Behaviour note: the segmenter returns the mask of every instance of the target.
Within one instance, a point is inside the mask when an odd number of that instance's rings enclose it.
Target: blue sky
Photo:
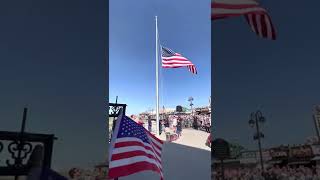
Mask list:
[[[164,69],[160,68],[160,106],[171,107],[178,105],[188,106],[188,97],[193,95],[195,106],[201,106],[208,105],[208,101],[211,91],[211,54],[210,7],[210,1],[199,1],[195,3],[191,0],[179,0],[175,1],[163,0],[146,0],[136,1],[110,0],[110,18],[109,31],[110,38],[109,45],[109,94],[110,102],[114,102],[116,96],[119,96],[119,102],[128,104],[127,114],[136,114],[155,107],[155,15],[158,16],[159,35],[162,45],[168,47],[190,59],[196,66],[198,71],[198,75],[192,75],[186,68],[172,69]]]
[[[285,144],[295,144],[304,143],[307,137],[316,135],[312,118],[313,106],[320,103],[319,67],[320,67],[319,52],[320,26],[318,22],[317,8],[320,4],[317,0],[306,4],[296,0],[290,2],[290,6],[286,1],[261,1],[262,6],[268,10],[275,26],[278,36],[276,41],[263,40],[251,31],[243,17],[229,19],[214,22],[212,26],[213,40],[212,52],[213,56],[213,100],[215,105],[214,122],[215,127],[214,133],[218,137],[223,137],[240,143],[251,148],[257,148],[256,142],[252,140],[254,130],[249,127],[248,123],[250,112],[260,109],[268,120],[262,128],[265,135],[263,142],[264,147]]]

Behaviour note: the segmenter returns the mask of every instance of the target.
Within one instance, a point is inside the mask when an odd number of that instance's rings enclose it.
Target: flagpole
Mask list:
[[[159,69],[158,64],[159,66],[158,53],[158,27],[157,16],[155,16],[156,26],[156,134],[158,137],[159,133]]]

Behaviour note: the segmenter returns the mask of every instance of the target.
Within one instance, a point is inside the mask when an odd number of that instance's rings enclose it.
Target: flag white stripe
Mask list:
[[[253,15],[252,14],[248,14],[247,16],[248,18],[248,22],[252,30],[256,33],[257,33],[257,32],[254,25],[253,20]]]
[[[178,56],[171,56],[169,57],[162,57],[163,60],[168,60],[175,59],[180,60],[184,60],[188,61],[188,59],[184,57]]]
[[[186,67],[191,65],[193,64],[178,64],[180,65],[175,64],[171,65],[167,64],[165,66],[163,63],[162,67]]]
[[[272,25],[268,16],[266,15],[264,15],[265,20],[267,29],[267,36],[271,38],[272,38]]]
[[[219,3],[223,4],[221,3],[226,4],[237,5],[241,4],[239,5],[243,4],[254,5],[259,5],[257,4],[259,3],[254,0],[214,0],[214,3]]]
[[[153,153],[152,151],[148,150],[145,148],[141,146],[129,146],[125,147],[115,148],[112,154],[116,154],[123,153],[127,151],[132,151],[136,150],[147,151],[145,152],[149,151]],[[145,143],[142,141],[138,139],[133,140],[127,140],[127,142],[139,142],[144,144],[142,145],[144,145],[152,149],[152,146],[150,144],[146,143]],[[161,155],[161,149],[155,148],[155,151]],[[156,153],[156,155],[159,160],[161,159]],[[123,139],[125,138],[121,138],[119,139]],[[160,147],[161,148],[162,148],[161,144]],[[120,141],[123,142],[125,141]],[[135,138],[131,138],[133,139]],[[116,142],[117,144],[117,141]]]
[[[145,156],[136,156],[134,157],[123,159],[111,161],[109,165],[109,168],[114,168],[128,165],[133,164],[139,162],[148,162],[156,165],[160,170],[161,172],[161,166],[158,162],[153,159],[151,159]]]
[[[151,155],[156,158],[160,161],[161,161],[161,159],[157,154],[150,150],[146,150],[146,149],[140,146],[129,146],[127,147],[115,148],[113,153],[112,154],[112,155],[116,155],[118,154],[130,152],[135,151],[143,151],[150,155]]]
[[[162,60],[162,63],[165,64],[175,63],[188,64],[193,64],[189,61],[185,61],[175,60]]]
[[[162,148],[162,145],[164,145],[158,142],[158,141],[151,137],[150,136],[151,141],[155,144],[161,148]],[[157,147],[157,149],[158,149],[158,148]]]
[[[124,137],[120,138],[116,138],[118,139],[114,142],[120,143],[121,142],[136,141],[143,143],[147,146],[151,146],[151,145],[142,141],[141,139],[132,137]],[[160,144],[159,146],[161,147],[163,145]]]

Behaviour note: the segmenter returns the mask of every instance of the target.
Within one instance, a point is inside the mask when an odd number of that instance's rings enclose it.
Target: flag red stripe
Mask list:
[[[173,56],[169,57],[163,57],[161,58],[165,61],[172,60],[181,60],[188,61],[188,59],[184,57],[176,56]]]
[[[241,13],[229,13],[213,14],[212,13],[211,18],[214,20],[222,19],[231,17],[235,17],[244,15],[249,14],[263,14],[263,12],[259,11],[249,11],[251,12]]]
[[[165,66],[161,66],[164,68],[177,68],[186,67],[184,66],[173,66],[175,67],[169,66],[171,67]]]
[[[259,36],[263,38],[266,38],[274,40],[276,39],[276,35],[275,30],[271,21],[271,19],[267,12],[264,8],[260,7],[257,1],[250,1],[252,2],[245,1],[241,1],[229,3],[228,2],[224,3],[223,0],[220,1],[222,2],[212,2],[211,5],[212,10],[211,19],[214,20],[244,15],[253,32],[254,32]]]
[[[109,178],[115,178],[119,177],[126,176],[139,172],[147,170],[150,170],[156,172],[160,174],[162,174],[161,170],[154,164],[147,162],[140,162],[136,163],[124,166],[112,168],[109,169]]]
[[[126,141],[128,142],[119,142],[115,144],[115,148],[118,148],[132,146],[139,146],[143,147],[147,150],[153,151],[152,150],[154,149],[150,148],[152,147],[146,146],[142,143],[137,141],[128,141],[130,142]],[[161,148],[157,146],[157,147],[161,152]]]
[[[154,147],[157,147],[155,148],[161,151],[161,147],[159,147],[156,143],[152,142],[151,142]],[[160,157],[162,156],[160,155],[156,152]]]
[[[174,62],[181,63],[189,63],[193,64],[188,60],[180,59],[172,58],[170,59],[163,59],[162,62],[165,63],[176,63]]]
[[[151,133],[148,131],[145,132],[154,140],[161,144],[165,144],[164,143],[163,141],[159,139]]]
[[[113,133],[119,133],[113,136],[110,156],[109,170],[108,175],[111,179],[126,176],[142,171],[150,170],[159,173],[162,179],[163,179],[161,158],[161,154],[163,142],[143,128],[139,130],[146,135],[149,141],[144,138],[139,137],[124,135],[125,133],[120,131],[120,129],[124,131],[128,127],[119,128]],[[122,119],[118,119],[117,123],[117,127],[122,123],[126,124],[130,124],[134,126],[138,126],[138,124],[128,117],[124,116]],[[120,132],[125,137],[117,137]]]
[[[115,148],[127,147],[132,146],[140,146],[146,149],[146,150],[153,151],[153,149],[151,147],[147,146],[146,147],[143,143],[135,141],[129,141],[125,142],[119,142],[115,144]],[[155,152],[160,158],[161,156],[161,154],[156,151]],[[157,148],[160,152],[161,150],[161,148],[157,146]]]
[[[188,62],[162,62],[164,66],[165,65],[175,65],[173,64],[182,65],[186,65],[187,64],[192,65],[192,63]]]
[[[260,18],[261,24],[262,37],[268,37],[268,28],[266,23],[265,16],[264,15],[260,16],[261,20]]]
[[[113,154],[111,160],[113,161],[123,159],[129,158],[137,156],[143,156],[147,157],[156,161],[161,165],[162,164],[160,160],[154,156],[145,152],[146,151],[129,151],[131,152],[126,152],[117,154]]]
[[[212,3],[211,6],[211,8],[232,9],[243,9],[254,8],[258,8],[256,7],[261,8],[256,4],[234,4],[218,3]]]

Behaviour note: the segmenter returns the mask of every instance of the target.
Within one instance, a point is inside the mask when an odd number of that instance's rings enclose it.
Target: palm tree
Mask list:
[[[189,97],[188,100],[190,103],[191,110],[191,114],[193,114],[193,108],[192,110],[193,104],[194,103],[192,103],[194,99],[193,97]]]

